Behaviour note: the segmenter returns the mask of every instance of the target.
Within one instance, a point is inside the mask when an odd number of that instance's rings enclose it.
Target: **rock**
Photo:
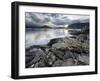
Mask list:
[[[51,52],[49,52],[47,56],[47,61],[49,66],[53,66],[52,65],[56,59],[56,56]]]
[[[72,58],[78,60],[79,55],[82,55],[78,53],[73,53],[74,57]]]
[[[83,49],[80,47],[71,46],[73,47],[69,50],[74,53],[81,54]]]
[[[53,45],[51,44],[59,43],[63,42],[63,39],[61,38],[57,38],[50,40],[50,42],[46,45],[51,46]]]
[[[47,56],[47,59],[52,59],[50,60],[54,61],[56,60],[56,56],[51,52],[49,52]]]
[[[46,67],[44,60],[41,60],[35,64],[35,67]]]
[[[56,63],[53,64],[53,67],[62,66],[63,62],[62,60],[58,60],[54,62]]]
[[[32,65],[28,67],[33,68],[35,67],[35,64],[32,64]]]
[[[38,61],[39,59],[45,55],[43,51],[40,49],[32,53],[36,54],[35,55],[34,62]]]
[[[62,60],[64,55],[64,52],[57,50],[56,51],[52,51],[55,55],[57,57]]]
[[[85,55],[79,55],[78,59],[79,57],[79,61],[83,62],[84,64],[89,65],[89,56]]]
[[[66,44],[64,43],[56,43],[51,46],[58,49],[61,48],[66,48]]]
[[[76,53],[70,51],[66,51],[64,57],[63,56],[64,61],[66,59],[72,58],[73,59],[79,60],[78,59],[79,54],[77,53]]]
[[[70,50],[66,47],[67,48],[63,47],[58,49],[59,51],[63,51],[64,52]]]
[[[35,67],[52,67],[53,64],[56,59],[56,56],[51,52],[48,53],[48,54],[42,57],[39,61],[39,62],[36,63]]]
[[[70,66],[75,65],[75,61],[71,58],[70,58],[66,60],[65,60],[62,65],[63,66]]]
[[[33,64],[34,64],[38,61],[45,55],[44,52],[40,49],[36,49],[31,51],[33,54],[34,55],[36,56],[32,59],[27,63],[26,62],[26,67],[28,67],[32,65]]]
[[[25,59],[26,67],[28,63],[34,59],[36,55],[31,51],[27,52],[25,54]]]
[[[35,56],[26,56],[25,59],[26,65],[28,63],[33,59],[34,59]]]
[[[34,66],[35,68],[39,66],[39,63],[38,62],[34,64]]]
[[[25,53],[26,57],[25,56],[26,63],[26,67],[34,68],[35,67],[51,67],[55,66],[53,67],[60,66],[65,66],[80,65],[88,65],[89,63],[89,35],[82,34],[80,35],[75,36],[77,35],[74,36],[73,34],[73,37],[69,37],[59,38],[51,39],[49,43],[46,45],[38,45],[32,46],[28,48],[26,48],[26,55]]]
[[[38,67],[46,67],[46,66],[45,62],[41,60],[38,65]]]
[[[51,48],[45,48],[44,51],[45,54],[47,55],[50,49]]]
[[[66,51],[64,57],[62,58],[66,59],[70,58],[74,58],[74,54],[72,52],[68,51]]]

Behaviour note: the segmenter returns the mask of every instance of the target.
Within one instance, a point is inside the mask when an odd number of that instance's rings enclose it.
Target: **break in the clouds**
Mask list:
[[[53,13],[44,13],[30,12],[26,12],[25,14],[25,18],[26,26],[42,26],[46,25],[52,27],[64,27],[66,25],[79,22],[89,22],[89,16],[87,15],[69,15],[65,14]]]

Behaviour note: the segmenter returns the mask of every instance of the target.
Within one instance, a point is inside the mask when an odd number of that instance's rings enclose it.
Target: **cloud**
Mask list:
[[[85,16],[75,15],[68,15],[64,14],[52,13],[42,13],[30,12],[26,12],[25,15],[26,26],[42,26],[47,25],[53,27],[62,27],[66,25],[67,24],[69,24],[75,21],[78,22],[76,21],[80,21],[84,20],[89,19],[89,16]]]
[[[45,17],[41,14],[33,13],[29,12],[25,14],[26,19],[25,17],[26,21],[26,25],[31,26],[36,26],[34,25],[38,26],[41,26],[48,21],[48,20],[44,18]]]

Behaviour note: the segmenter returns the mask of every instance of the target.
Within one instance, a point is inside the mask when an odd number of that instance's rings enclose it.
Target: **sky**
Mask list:
[[[47,25],[45,26],[56,27],[65,27],[65,26],[73,23],[82,22],[89,22],[89,16],[87,15],[78,15],[68,14],[54,13],[44,13],[30,12],[26,12],[25,14],[25,18],[26,26],[43,26]]]

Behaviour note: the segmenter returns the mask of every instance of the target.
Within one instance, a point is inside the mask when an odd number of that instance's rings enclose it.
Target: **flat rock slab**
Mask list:
[[[51,46],[58,49],[61,48],[66,48],[66,44],[64,43],[56,43]]]

